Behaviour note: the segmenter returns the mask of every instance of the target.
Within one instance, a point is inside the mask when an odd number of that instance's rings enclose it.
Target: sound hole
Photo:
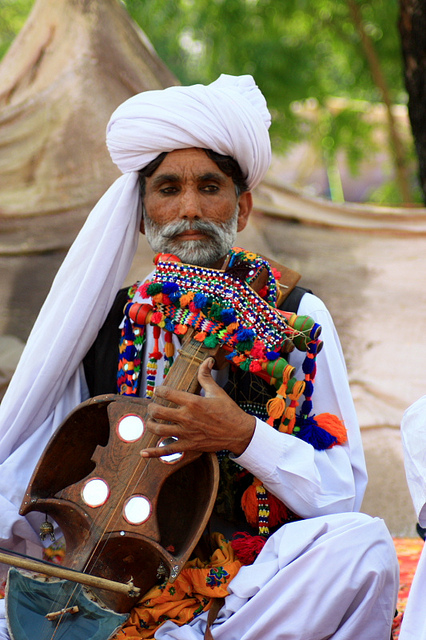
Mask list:
[[[85,503],[90,507],[95,508],[103,505],[107,500],[109,496],[109,487],[107,483],[103,480],[99,478],[93,478],[88,481],[85,485],[82,491],[82,496]]]
[[[183,454],[182,452],[177,452],[167,455],[161,456],[160,458],[164,463],[169,464],[174,464],[182,458]],[[159,441],[158,446],[163,447],[177,441],[179,439],[174,436],[166,437]]]
[[[139,416],[135,415],[127,415],[120,420],[117,426],[117,432],[120,439],[126,442],[134,442],[138,440],[142,437],[145,428],[143,420]]]
[[[141,495],[133,496],[127,500],[124,506],[124,519],[131,524],[137,525],[141,524],[147,520],[150,516],[151,512],[151,504],[149,500],[145,497]]]

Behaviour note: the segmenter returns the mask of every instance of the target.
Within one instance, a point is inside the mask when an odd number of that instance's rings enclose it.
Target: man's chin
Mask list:
[[[184,240],[179,239],[168,243],[167,253],[171,253],[177,256],[181,261],[185,263],[203,267],[209,267],[218,261],[219,258],[228,251],[223,252],[219,250],[211,244],[211,239],[200,240],[194,240],[190,239]]]

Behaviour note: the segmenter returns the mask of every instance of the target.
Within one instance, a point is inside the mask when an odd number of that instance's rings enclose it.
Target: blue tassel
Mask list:
[[[234,309],[228,308],[230,309],[223,309],[221,312],[221,321],[226,325],[228,325],[236,322],[237,321],[237,317]]]
[[[176,293],[179,291],[179,287],[177,283],[173,282],[165,282],[163,286],[163,293],[169,296],[174,293]]]
[[[272,361],[277,359],[280,357],[280,353],[278,352],[271,351],[266,353],[266,357],[267,359]]]
[[[255,337],[253,330],[249,329],[239,329],[236,334],[235,334],[238,341],[240,342],[244,342],[253,341]]]
[[[312,397],[314,390],[314,386],[312,382],[312,381],[309,380],[305,382],[305,386],[304,395],[309,398]],[[310,412],[308,411],[306,412],[304,411],[301,413],[306,414],[304,413],[308,414]]]
[[[317,450],[324,450],[329,448],[336,444],[337,439],[325,430],[319,427],[313,416],[302,417],[298,416],[296,419],[296,425],[292,433],[299,438],[312,445]]]
[[[303,361],[302,369],[305,374],[311,374],[313,371],[315,367],[315,360],[311,358],[305,358],[304,363]]]
[[[172,333],[174,332],[174,325],[168,317],[165,321],[165,327],[164,327],[166,331],[168,331]]]
[[[208,299],[205,295],[201,293],[197,293],[194,297],[193,301],[194,305],[197,309],[201,309],[207,305]]]

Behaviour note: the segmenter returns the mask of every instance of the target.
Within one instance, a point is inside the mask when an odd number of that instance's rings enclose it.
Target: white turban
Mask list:
[[[38,536],[26,520],[18,515],[18,510],[32,471],[50,437],[69,412],[80,402],[83,381],[82,360],[93,342],[131,265],[137,247],[141,212],[137,171],[163,151],[192,147],[207,148],[236,158],[252,189],[262,178],[270,163],[270,147],[268,131],[270,116],[263,96],[250,76],[235,77],[223,76],[209,86],[173,87],[160,91],[145,92],[128,100],[115,111],[108,126],[108,146],[114,161],[124,173],[108,190],[93,209],[62,265],[30,335],[14,376],[0,407],[0,545],[15,545],[23,541],[37,542]]]
[[[265,99],[250,75],[236,77],[222,74],[219,79],[207,86],[195,85],[187,87],[175,86],[162,90],[144,92],[129,99],[115,110],[107,127],[107,145],[113,161],[123,173],[140,170],[161,153],[191,147],[210,149],[220,154],[231,156],[238,162],[251,190],[263,179],[271,160],[271,150],[268,130],[271,120]]]

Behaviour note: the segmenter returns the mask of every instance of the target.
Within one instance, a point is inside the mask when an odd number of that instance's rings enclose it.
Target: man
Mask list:
[[[426,396],[422,396],[405,411],[401,425],[401,431],[407,480],[414,506],[420,526],[424,528],[426,524],[426,466],[425,449],[426,443],[425,439],[426,431],[425,426]],[[426,553],[424,547],[411,587],[401,626],[400,640],[426,640],[426,620],[424,604],[426,592]]]
[[[244,228],[252,207],[251,190],[260,182],[270,164],[269,115],[264,98],[250,76],[222,76],[209,86],[175,87],[134,96],[115,111],[108,126],[107,143],[113,159],[124,173],[98,203],[69,253],[37,321],[1,409],[1,508],[5,515],[0,532],[5,544],[23,547],[36,543],[35,518],[21,519],[16,513],[30,474],[49,437],[71,409],[98,389],[109,391],[110,378],[92,356],[100,343],[105,321],[131,262],[143,208],[141,227],[154,251],[176,254],[183,262],[221,268],[233,245],[236,232]],[[254,563],[242,567],[228,586],[229,595],[211,629],[215,639],[244,640],[289,638],[388,640],[397,594],[397,561],[390,537],[382,521],[359,514],[366,478],[360,435],[347,381],[343,357],[331,318],[321,300],[310,294],[304,294],[297,313],[311,316],[322,328],[323,349],[319,355],[312,414],[333,413],[344,421],[348,440],[331,447],[315,447],[303,439],[276,430],[256,413],[223,389],[233,374],[232,367],[212,374],[210,359],[200,366],[198,376],[203,392],[199,397],[160,385],[166,364],[165,332],[147,327],[140,371],[134,384],[136,394],[147,395],[154,383],[156,396],[174,401],[175,409],[151,405],[148,429],[159,436],[177,436],[179,440],[160,450],[154,447],[141,452],[146,457],[186,450],[228,451],[231,462],[256,477],[272,497],[297,517],[271,535]],[[180,626],[169,620],[155,632],[155,638],[204,638],[207,612]],[[116,341],[108,342],[106,352],[117,354],[119,327],[127,327],[122,311],[115,328]],[[303,379],[304,356],[299,351],[290,355],[298,377]],[[144,304],[147,290],[141,286],[133,299]],[[126,394],[134,381],[133,375],[120,382]],[[147,368],[154,353],[155,375]],[[173,343],[179,348],[178,335],[172,335]],[[273,288],[274,277],[267,282]]]

